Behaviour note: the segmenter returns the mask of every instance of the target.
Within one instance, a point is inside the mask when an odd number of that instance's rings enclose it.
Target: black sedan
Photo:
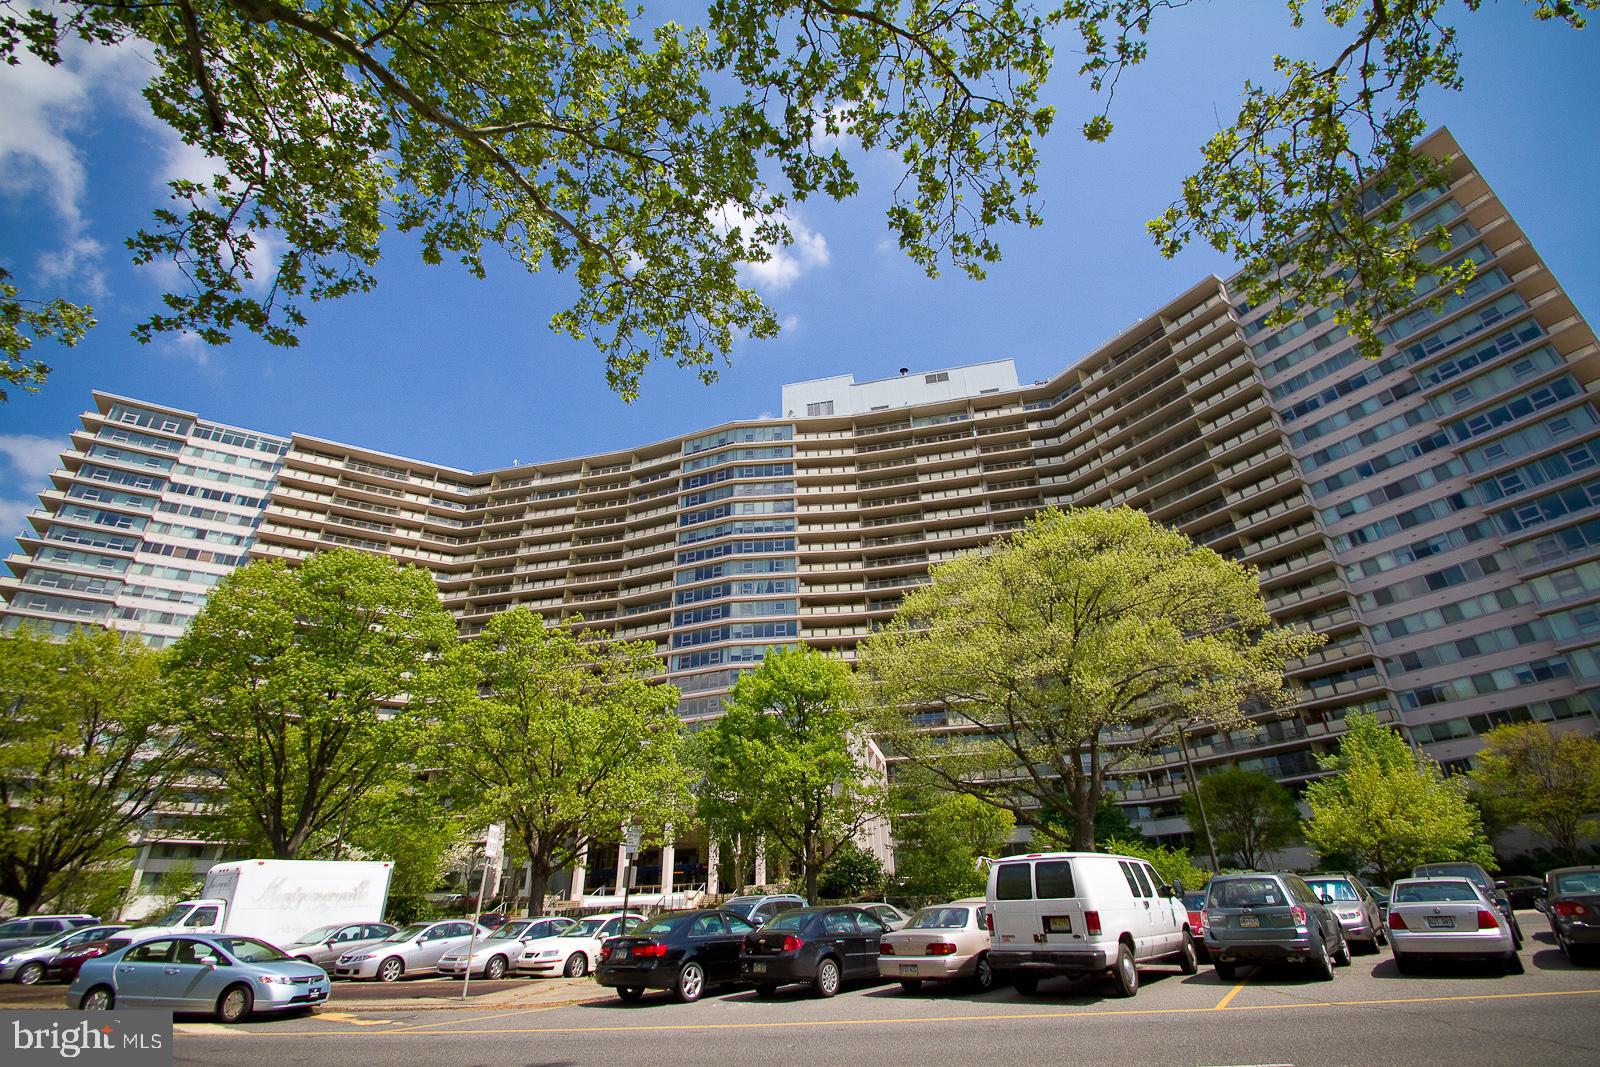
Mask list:
[[[754,985],[759,996],[771,996],[781,984],[810,983],[819,996],[834,996],[846,981],[859,978],[878,979],[879,940],[888,929],[874,917],[857,907],[819,907],[793,910],[777,916],[747,940],[740,962],[741,976]]]
[[[622,1000],[635,1001],[648,989],[671,990],[681,1002],[698,1001],[708,986],[740,980],[740,953],[747,935],[755,934],[756,928],[735,913],[719,910],[667,911],[624,936],[614,937],[602,943],[595,978],[600,985],[615,988]]]

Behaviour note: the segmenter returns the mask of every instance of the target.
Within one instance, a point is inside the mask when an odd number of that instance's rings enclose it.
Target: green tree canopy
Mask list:
[[[188,747],[172,730],[172,703],[160,673],[160,655],[132,637],[109,631],[77,629],[60,643],[25,627],[0,638],[0,871],[0,894],[14,898],[19,915],[68,893],[103,867],[116,867],[130,848],[132,837],[157,805],[170,797],[188,769]]]
[[[1273,854],[1291,844],[1298,835],[1300,816],[1293,794],[1268,774],[1231,767],[1199,775],[1197,786],[1218,852],[1246,870],[1258,870],[1269,864]],[[1191,828],[1198,833],[1202,824],[1195,791],[1191,790],[1183,796],[1184,814]]]
[[[846,841],[823,867],[818,884],[818,899],[857,899],[881,896],[885,884],[886,874],[882,861],[872,852],[851,841]]]
[[[1500,822],[1524,825],[1547,839],[1559,854],[1572,864],[1581,863],[1583,841],[1600,831],[1600,738],[1569,731],[1557,733],[1544,723],[1527,723],[1501,725],[1485,733],[1470,777],[1477,796]]]
[[[1267,612],[1253,571],[1154,523],[1142,513],[1126,508],[1041,511],[1005,542],[933,567],[931,583],[908,594],[890,624],[861,643],[857,656],[882,743],[944,789],[973,795],[1043,824],[1071,827],[1072,848],[1090,850],[1107,775],[1129,765],[1183,721],[1239,725],[1245,701],[1275,703],[1285,696],[1283,664],[1321,645],[1321,635],[1276,627]],[[943,735],[928,732],[929,716],[956,729]]]
[[[1308,843],[1324,855],[1353,856],[1384,885],[1407,874],[1420,863],[1470,859],[1493,869],[1496,862],[1475,810],[1466,797],[1466,779],[1445,777],[1437,763],[1413,751],[1396,731],[1366,712],[1349,715],[1338,753],[1323,759],[1322,768],[1335,773],[1309,784],[1303,796],[1312,813],[1302,826]]]
[[[984,894],[986,876],[975,867],[979,858],[1004,855],[1015,823],[1013,814],[972,796],[937,790],[899,787],[892,792],[891,807],[896,813],[892,828],[895,848],[895,880],[901,893],[911,896],[948,900]]]
[[[1197,866],[1188,850],[1153,844],[1142,838],[1132,840],[1111,839],[1100,848],[1102,852],[1136,857],[1147,860],[1166,883],[1175,886],[1180,885],[1185,893],[1201,889],[1209,883],[1213,873]]]
[[[434,658],[457,643],[454,621],[441,605],[430,573],[374,555],[342,549],[310,557],[293,570],[276,560],[251,561],[222,580],[169,654],[168,674],[184,708],[179,726],[219,785],[214,820],[223,838],[281,859],[324,848],[348,815],[371,791],[404,775],[417,749],[423,703],[435,685]]]
[[[701,778],[699,806],[702,818],[713,827],[740,826],[744,832],[764,835],[769,851],[774,850],[799,867],[809,900],[817,900],[820,873],[830,859],[872,821],[882,817],[884,793],[881,773],[874,772],[863,758],[868,743],[865,720],[856,706],[851,671],[843,661],[802,645],[770,652],[756,670],[741,676],[729,696],[725,716],[695,734],[691,745],[692,761]]]
[[[614,641],[602,630],[577,628],[573,619],[549,628],[538,615],[520,607],[494,616],[475,640],[461,645],[451,657],[452,695],[433,732],[434,760],[444,769],[463,806],[482,824],[501,821],[532,872],[531,909],[540,914],[550,873],[575,862],[585,846],[618,840],[624,824],[637,825],[658,840],[675,819],[682,822],[693,808],[688,788],[693,776],[683,762],[677,689],[653,681],[665,670],[652,641]]]
[[[738,266],[789,242],[788,209],[812,196],[853,197],[860,184],[837,139],[898,159],[904,170],[885,212],[900,247],[931,275],[947,263],[978,277],[1000,254],[996,228],[1039,224],[1039,143],[1056,117],[1041,95],[1060,46],[1080,56],[1077,72],[1106,103],[1080,127],[1091,141],[1109,136],[1111,96],[1124,74],[1147,59],[1152,22],[1177,20],[1186,0],[861,0],[710,0],[701,26],[643,20],[618,0],[528,5],[498,0],[316,4],[300,0],[187,0],[158,4],[70,0],[40,8],[5,0],[0,18],[0,59],[25,51],[55,64],[66,36],[109,45],[138,41],[155,60],[146,95],[156,116],[216,162],[212,181],[172,181],[175,203],[129,241],[136,263],[171,260],[191,283],[135,328],[137,338],[183,329],[219,344],[242,330],[292,345],[312,303],[371,289],[386,228],[416,233],[425,262],[453,259],[480,277],[497,249],[526,271],[550,268],[573,276],[579,295],[550,325],[599,349],[613,388],[631,399],[650,360],[660,358],[712,375],[738,334],[775,335],[776,316],[738,277]],[[1378,174],[1399,193],[1439,178],[1439,164],[1417,153],[1425,92],[1461,87],[1461,52],[1443,0],[1320,0],[1321,15],[1347,44],[1318,60],[1276,56],[1272,76],[1246,85],[1239,113],[1206,143],[1202,165],[1149,230],[1166,256],[1197,240],[1233,253],[1252,271],[1254,303],[1283,294],[1299,305],[1328,303],[1373,352],[1377,320],[1411,300],[1418,282],[1465,284],[1471,265],[1431,261],[1438,232],[1416,234],[1400,222],[1400,199],[1367,198]],[[0,319],[72,341],[88,323],[88,310],[4,293]],[[1534,17],[1580,26],[1599,0],[1534,0]],[[8,339],[4,372],[43,376]],[[1297,25],[1307,0],[1287,0]]]

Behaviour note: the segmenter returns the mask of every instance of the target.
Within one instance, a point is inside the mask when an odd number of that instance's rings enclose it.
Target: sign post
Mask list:
[[[466,1000],[470,983],[472,962],[479,922],[483,913],[484,898],[489,889],[491,868],[495,875],[495,892],[499,886],[499,864],[503,854],[505,826],[501,823],[495,823],[489,827],[484,844],[484,863],[465,963],[461,999]]]
[[[636,857],[640,847],[643,832],[639,826],[626,826],[625,831],[624,849],[626,862],[626,868],[624,872],[624,891],[622,909],[622,917],[619,922],[619,933],[626,933],[628,929],[628,908],[630,895],[634,880]]]

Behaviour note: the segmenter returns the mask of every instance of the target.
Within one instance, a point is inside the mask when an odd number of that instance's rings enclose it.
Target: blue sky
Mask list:
[[[187,407],[215,420],[278,433],[298,431],[475,470],[622,447],[733,419],[775,412],[783,382],[846,373],[862,379],[1010,356],[1024,380],[1049,376],[1208,273],[1231,274],[1230,263],[1204,249],[1164,262],[1144,235],[1143,222],[1166,206],[1219,118],[1231,114],[1245,78],[1268,79],[1272,52],[1325,59],[1334,39],[1319,28],[1291,32],[1278,0],[1237,0],[1164,13],[1147,64],[1124,77],[1113,114],[1118,129],[1107,145],[1087,145],[1075,131],[1098,103],[1073,76],[1076,60],[1063,46],[1050,94],[1061,115],[1043,150],[1043,227],[1000,234],[1006,258],[980,284],[953,272],[931,282],[893,247],[882,219],[895,169],[883,156],[862,160],[863,194],[847,204],[806,203],[795,218],[802,243],[750,276],[788,327],[777,341],[741,344],[715,386],[664,364],[646,372],[641,400],[627,406],[610,394],[593,348],[551,335],[545,322],[568,301],[570,281],[552,274],[530,277],[499,261],[481,283],[449,267],[425,267],[403,238],[389,242],[376,292],[314,307],[298,350],[274,349],[248,338],[215,350],[173,339],[142,347],[127,332],[153,306],[163,275],[130,267],[121,241],[147,218],[172,173],[195,174],[198,161],[155,124],[137,93],[143,61],[105,48],[76,53],[63,68],[0,68],[0,256],[30,294],[51,291],[94,303],[101,324],[77,350],[35,349],[55,370],[40,396],[15,391],[0,411],[0,536],[16,531],[94,388]],[[1594,209],[1600,151],[1600,24],[1580,33],[1533,21],[1524,5],[1507,2],[1474,15],[1452,8],[1463,34],[1465,91],[1432,99],[1428,119],[1450,127],[1591,321],[1600,313],[1600,218]]]

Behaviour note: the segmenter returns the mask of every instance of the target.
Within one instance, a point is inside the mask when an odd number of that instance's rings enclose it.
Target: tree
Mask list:
[[[310,557],[293,570],[276,560],[255,560],[223,578],[172,650],[167,672],[184,705],[180,728],[219,785],[214,818],[222,838],[281,859],[323,849],[373,790],[406,774],[435,675],[434,658],[457,643],[454,622],[442,606],[429,572],[377,556],[341,549]]]
[[[1134,840],[1110,839],[1100,850],[1104,852],[1146,859],[1167,884],[1175,886],[1181,885],[1184,892],[1190,892],[1206,886],[1215,873],[1196,866],[1187,849],[1155,845],[1141,838]]]
[[[894,791],[893,810],[900,812],[893,824],[896,878],[900,891],[910,896],[950,900],[984,893],[985,877],[976,867],[979,858],[1002,855],[1016,823],[1011,812],[969,795],[903,787]]]
[[[1299,811],[1292,793],[1267,774],[1231,767],[1199,775],[1197,786],[1219,852],[1246,870],[1258,870],[1270,861],[1272,854],[1292,843],[1297,835],[1300,819]],[[1183,796],[1184,813],[1191,827],[1200,827],[1201,819],[1195,790]]]
[[[437,781],[409,779],[402,775],[380,783],[349,808],[347,816],[340,819],[334,838],[315,851],[332,859],[358,859],[393,862],[389,884],[389,897],[415,899],[435,890],[443,874],[449,850],[465,836],[466,828],[447,788]]]
[[[530,906],[534,914],[541,912],[549,874],[576,862],[584,847],[618,839],[624,824],[639,825],[650,838],[661,839],[670,824],[689,815],[691,774],[683,763],[677,689],[653,680],[665,671],[652,641],[614,641],[602,630],[579,628],[575,618],[549,628],[538,615],[521,608],[495,615],[476,639],[461,646],[453,656],[454,696],[441,716],[433,737],[436,760],[479,823],[503,821],[532,874]]]
[[[215,344],[247,329],[276,344],[293,345],[306,314],[303,305],[372,289],[386,227],[417,233],[425,263],[452,257],[481,277],[497,248],[528,272],[548,266],[574,276],[579,296],[550,326],[599,348],[613,389],[631,399],[648,362],[659,357],[711,376],[739,333],[765,338],[778,332],[774,312],[738,281],[737,268],[791,242],[787,210],[813,196],[848,199],[860,185],[836,138],[901,160],[905,170],[885,214],[900,247],[931,275],[947,263],[978,278],[1000,255],[995,228],[1039,224],[1038,143],[1055,122],[1041,95],[1058,45],[1082,54],[1078,72],[1106,102],[1081,128],[1095,142],[1111,134],[1111,97],[1124,74],[1147,58],[1150,27],[1183,0],[1064,0],[1042,10],[1026,0],[871,0],[710,0],[703,29],[664,21],[643,32],[619,0],[525,6],[506,2],[310,4],[294,0],[178,0],[173,5],[71,0],[45,8],[7,4],[0,20],[0,57],[15,64],[21,51],[56,64],[66,36],[109,45],[138,41],[154,58],[146,95],[156,116],[215,162],[212,181],[171,181],[175,203],[129,241],[135,263],[173,260],[190,283],[134,330],[142,342],[161,331],[188,330]],[[1411,300],[1418,281],[1443,282],[1437,297],[1470,278],[1470,263],[1432,263],[1428,252],[1440,233],[1415,234],[1399,222],[1399,199],[1368,203],[1377,174],[1398,193],[1440,178],[1440,166],[1417,153],[1423,93],[1462,86],[1456,31],[1442,20],[1445,0],[1322,0],[1323,15],[1349,43],[1329,60],[1275,59],[1276,88],[1248,83],[1238,116],[1206,144],[1203,164],[1149,231],[1168,257],[1195,239],[1235,253],[1252,273],[1251,299],[1335,305],[1369,352],[1377,348],[1376,321]],[[1534,17],[1580,26],[1599,0],[1535,0]],[[9,293],[0,314],[14,320],[24,304]],[[83,326],[88,309],[57,308]],[[1298,26],[1306,0],[1287,0]]]
[[[1109,841],[1144,841],[1143,834],[1128,816],[1125,808],[1109,793],[1103,795],[1094,813],[1093,826],[1094,848],[1103,850]],[[1058,812],[1039,812],[1034,814],[1030,844],[1035,851],[1059,849],[1072,846],[1075,824]]]
[[[880,896],[886,879],[883,863],[876,855],[852,841],[847,841],[829,860],[821,871],[818,886],[819,899],[857,899]]]
[[[1008,540],[932,568],[932,583],[907,594],[890,624],[861,643],[858,659],[883,744],[943,788],[973,795],[1045,826],[1068,826],[1073,849],[1090,850],[1107,776],[1138,758],[1182,721],[1239,725],[1244,701],[1266,705],[1284,698],[1283,664],[1321,645],[1321,636],[1272,625],[1253,571],[1152,522],[1144,513],[1126,508],[1039,512]],[[934,735],[922,725],[931,713],[955,729]]]
[[[72,884],[125,857],[133,834],[159,804],[170,797],[188,769],[188,747],[171,733],[172,705],[160,674],[160,655],[133,638],[110,631],[75,629],[60,643],[25,627],[0,638],[0,827],[0,894],[14,898],[19,915],[71,891]]]
[[[66,347],[73,347],[94,324],[91,307],[74,305],[59,297],[41,303],[21,298],[10,271],[0,266],[0,383],[18,386],[28,392],[37,392],[48,376],[51,368],[41,360],[24,358],[38,338],[53,338]],[[0,386],[0,403],[10,399],[7,390]]]
[[[808,899],[817,900],[820,872],[834,855],[882,813],[884,789],[880,776],[865,763],[866,721],[857,708],[850,670],[843,661],[802,645],[768,653],[759,668],[740,677],[726,701],[726,715],[694,736],[691,761],[701,776],[699,800],[701,816],[713,826],[741,825],[749,832],[765,836],[768,849],[789,858],[800,870]]]
[[[1475,793],[1482,799],[1486,808],[1507,823],[1523,824],[1546,838],[1570,865],[1582,862],[1582,841],[1600,829],[1600,739],[1573,732],[1556,733],[1543,723],[1504,724],[1485,733],[1470,776]]]
[[[1446,778],[1437,763],[1413,751],[1398,733],[1367,712],[1349,715],[1338,753],[1321,760],[1323,769],[1334,773],[1307,786],[1303,797],[1311,812],[1303,827],[1306,839],[1319,853],[1353,856],[1384,885],[1410,872],[1417,864],[1453,860],[1476,861],[1492,869],[1495,859],[1467,796],[1465,778]]]

